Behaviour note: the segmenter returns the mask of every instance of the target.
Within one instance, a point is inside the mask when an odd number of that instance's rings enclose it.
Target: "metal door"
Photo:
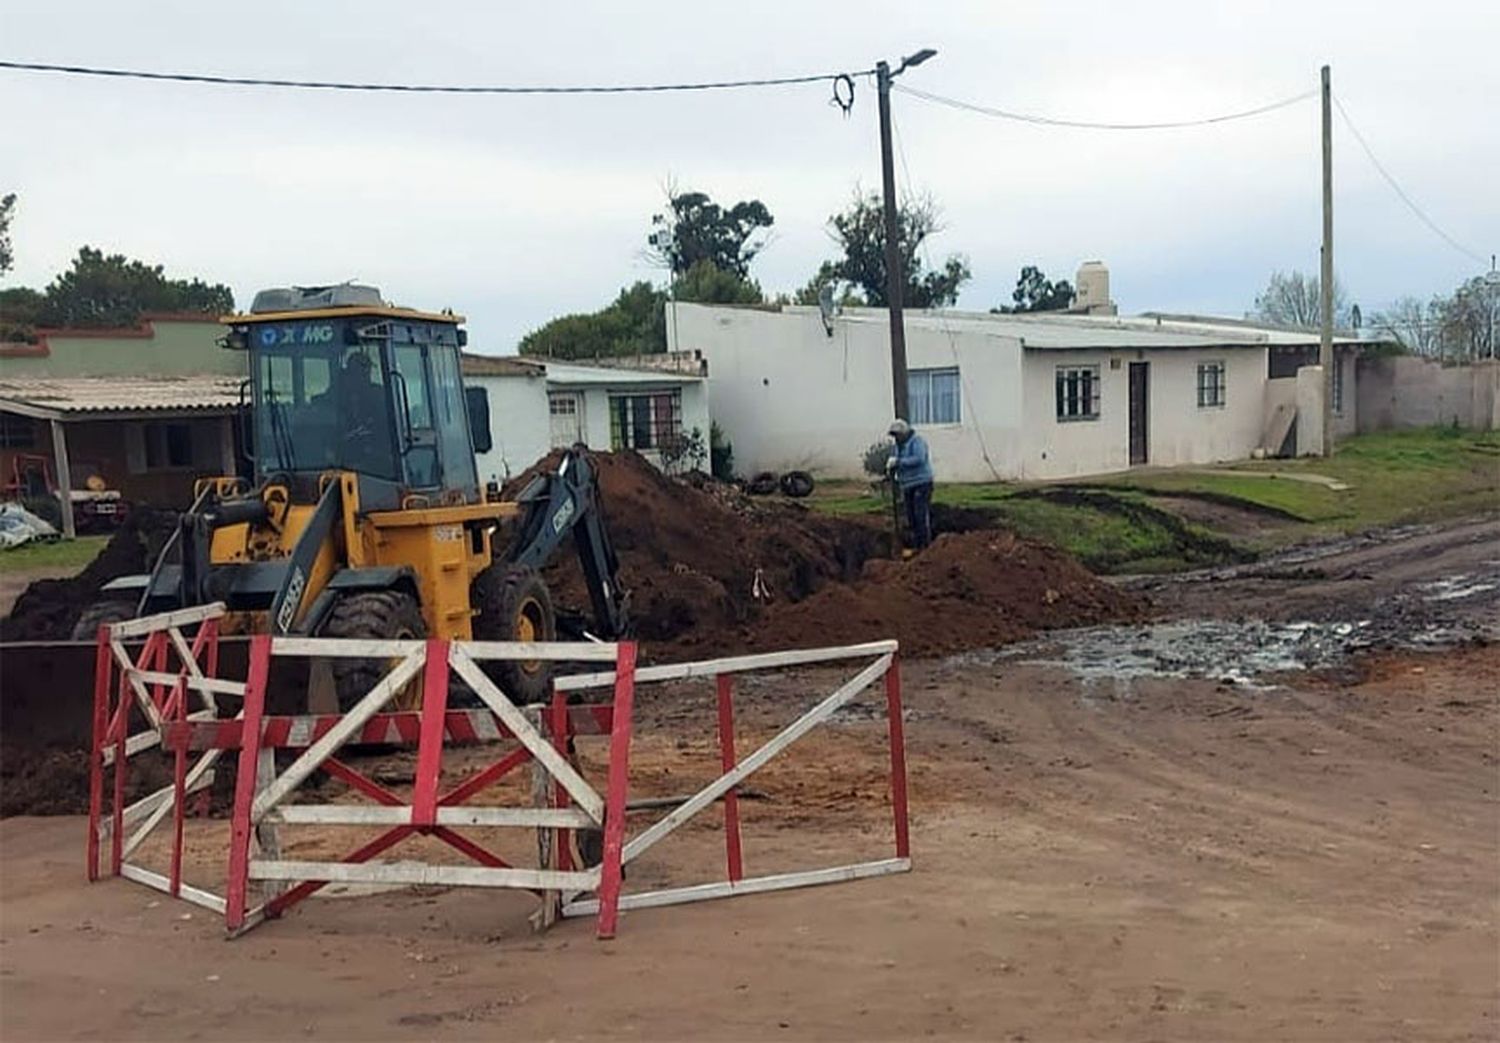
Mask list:
[[[550,429],[550,443],[552,447],[569,447],[585,441],[582,419],[582,395],[577,392],[550,392],[549,397]]]
[[[1129,461],[1132,466],[1143,465],[1148,462],[1148,434],[1149,362],[1130,362],[1129,367]]]

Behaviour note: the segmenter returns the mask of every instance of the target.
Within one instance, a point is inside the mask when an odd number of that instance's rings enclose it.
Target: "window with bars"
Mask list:
[[[673,390],[638,394],[610,394],[611,440],[612,450],[633,449],[639,451],[659,449],[681,437],[682,431],[680,390]]]
[[[908,370],[909,422],[915,425],[957,424],[961,422],[961,387],[958,367],[915,369]]]
[[[37,422],[31,418],[8,413],[0,413],[0,448],[15,449],[33,448],[37,445],[36,432]]]
[[[1096,364],[1079,366],[1058,366],[1056,372],[1056,416],[1059,421],[1096,420],[1100,415],[1100,367]]]
[[[1332,410],[1334,414],[1342,415],[1344,403],[1344,370],[1341,359],[1335,354],[1331,376],[1332,392]]]
[[[1199,408],[1223,407],[1226,403],[1226,364],[1221,361],[1199,363],[1197,370],[1197,404]]]

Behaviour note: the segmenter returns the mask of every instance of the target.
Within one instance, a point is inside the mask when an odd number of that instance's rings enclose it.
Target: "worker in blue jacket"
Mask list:
[[[934,479],[928,447],[924,439],[916,433],[906,420],[898,418],[890,426],[889,433],[894,440],[894,447],[887,461],[887,472],[895,478],[902,494],[907,517],[910,547],[920,550],[931,543],[930,505]]]

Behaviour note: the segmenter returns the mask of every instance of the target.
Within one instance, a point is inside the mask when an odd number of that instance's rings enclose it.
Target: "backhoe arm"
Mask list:
[[[619,563],[606,529],[596,471],[588,454],[578,449],[568,449],[556,470],[536,477],[517,497],[522,510],[517,536],[505,554],[506,562],[540,569],[550,561],[565,538],[571,533],[590,595],[596,631],[606,640],[624,636],[628,631],[628,594],[618,579]]]

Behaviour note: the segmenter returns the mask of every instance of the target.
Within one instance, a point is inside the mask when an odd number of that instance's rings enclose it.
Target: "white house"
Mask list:
[[[1060,478],[1117,471],[1140,465],[1204,464],[1246,458],[1256,451],[1313,451],[1321,440],[1321,379],[1317,334],[1231,320],[1161,315],[1120,317],[1101,307],[1090,313],[1011,315],[949,311],[908,311],[905,317],[910,420],[928,439],[939,481],[974,481]],[[859,477],[864,449],[883,438],[892,416],[888,315],[883,309],[848,308],[826,320],[817,307],[739,307],[680,303],[668,328],[671,349],[700,355],[706,363],[713,418],[732,444],[737,466],[744,473],[804,468],[829,477]],[[1353,383],[1358,340],[1339,337],[1333,393],[1336,434],[1355,431]]]
[[[477,456],[481,481],[501,481],[526,469],[552,448],[582,443],[599,450],[635,449],[659,465],[674,463],[671,453],[696,432],[705,453],[700,461],[677,460],[674,466],[706,469],[710,425],[705,381],[699,369],[686,372],[630,366],[631,360],[617,360],[621,365],[594,365],[527,358],[465,355],[463,365],[465,387],[481,390],[488,403],[493,447]]]

